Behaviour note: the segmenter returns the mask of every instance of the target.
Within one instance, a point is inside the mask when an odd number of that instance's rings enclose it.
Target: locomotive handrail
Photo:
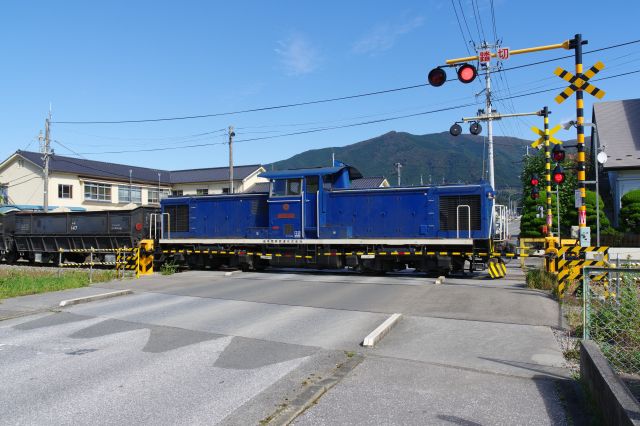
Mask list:
[[[150,213],[150,217],[149,219],[150,223],[149,228],[149,239],[154,239],[157,235],[157,226],[158,218],[160,218],[160,238],[164,238],[164,216],[167,215],[167,227],[168,231],[167,234],[167,238],[170,238],[170,214],[166,212],[164,213]]]
[[[498,235],[495,241],[505,241],[508,237],[508,220],[506,215],[507,211],[507,207],[505,205],[501,205],[495,204],[493,208],[494,212],[493,217],[495,221],[501,224],[500,230],[496,229]]]
[[[456,211],[456,238],[460,238],[460,230],[459,221],[460,217],[459,210],[462,206],[462,208],[467,208],[468,212],[468,238],[471,238],[471,209],[469,205],[458,205]]]

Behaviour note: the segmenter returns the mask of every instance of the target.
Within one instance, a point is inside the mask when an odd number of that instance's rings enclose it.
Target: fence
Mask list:
[[[583,274],[583,338],[594,341],[599,347],[613,368],[627,383],[637,396],[640,392],[640,268],[606,268],[585,266]]]
[[[91,283],[93,279],[93,270],[94,266],[111,266],[115,267],[118,277],[124,277],[126,271],[129,270],[137,273],[139,268],[140,248],[129,248],[128,247],[113,249],[60,249],[58,266],[62,268],[65,267],[89,267],[89,282]],[[64,261],[65,254],[84,255],[86,261],[78,262],[72,262]]]

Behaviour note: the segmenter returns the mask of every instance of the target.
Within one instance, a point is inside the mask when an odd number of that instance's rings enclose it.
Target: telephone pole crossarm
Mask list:
[[[538,116],[542,115],[541,111],[534,112],[522,113],[500,114],[486,114],[474,117],[464,117],[460,120],[463,122],[478,121],[497,120],[503,118],[515,117],[530,116]]]

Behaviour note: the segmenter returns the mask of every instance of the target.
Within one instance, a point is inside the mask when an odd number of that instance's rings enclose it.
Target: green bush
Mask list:
[[[622,207],[620,211],[620,223],[623,231],[635,233],[640,233],[640,189],[631,191],[624,195],[621,200],[622,204]]]

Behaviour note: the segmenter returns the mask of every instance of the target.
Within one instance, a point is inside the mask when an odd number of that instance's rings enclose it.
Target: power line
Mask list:
[[[390,117],[342,125],[310,129],[276,135],[267,136],[236,140],[233,143],[240,143],[272,139],[322,132],[339,129],[356,127],[373,124],[420,116],[458,109],[465,108],[476,105],[474,102],[465,104],[442,108],[410,114]],[[220,145],[225,145],[227,142],[219,142],[215,143],[208,143],[189,145],[177,147],[156,148],[133,150],[126,150],[82,153],[87,155],[108,154],[119,154],[137,152],[153,152],[178,149],[191,148]],[[530,92],[496,99],[496,101],[501,101],[535,95],[552,91],[562,90],[566,86],[557,87]],[[640,73],[640,69],[611,76],[590,80],[593,81],[598,81]]]
[[[464,12],[464,8],[462,6],[461,0],[458,0],[458,4],[460,8],[461,14],[462,15],[469,38],[468,37],[469,41],[473,46],[475,50],[475,44],[473,40],[473,35],[472,37],[471,32]]]
[[[465,36],[464,31],[462,27],[461,22],[458,15],[454,0],[451,0],[451,2],[456,18],[461,34],[464,43],[468,54],[471,55],[471,53],[468,46],[468,43]]]
[[[253,112],[257,112],[288,108],[318,104],[354,99],[415,89],[430,86],[428,83],[421,83],[412,85],[351,95],[286,104],[254,108],[232,111],[207,114],[183,116],[148,119],[131,120],[97,121],[51,121],[56,124],[125,124],[173,121],[217,117],[234,115]],[[569,58],[574,58],[573,54],[507,68],[503,68],[503,71],[509,71]],[[588,54],[625,46],[636,43],[640,43],[640,39],[630,41],[589,51],[583,53]],[[446,81],[453,81],[457,79],[450,79]],[[462,15],[466,22],[463,11]]]

